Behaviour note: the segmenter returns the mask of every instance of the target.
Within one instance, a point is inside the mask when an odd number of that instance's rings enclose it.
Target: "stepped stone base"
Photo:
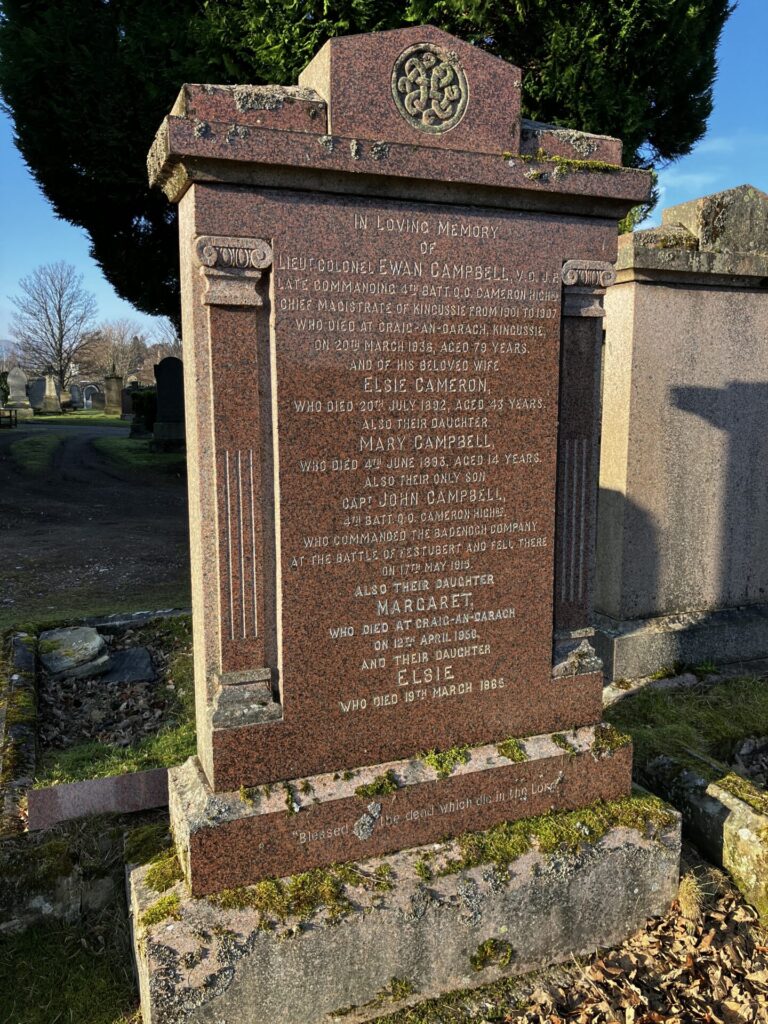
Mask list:
[[[614,824],[597,842],[585,842],[577,852],[542,853],[535,844],[504,869],[487,863],[439,877],[439,869],[459,854],[456,842],[407,851],[353,866],[358,880],[346,886],[347,904],[335,915],[322,908],[307,920],[271,918],[269,910],[224,899],[240,908],[225,909],[212,899],[194,899],[185,894],[183,882],[168,894],[175,916],[146,926],[141,918],[159,897],[145,887],[146,868],[133,868],[128,879],[144,1024],[221,1024],[243,1020],[253,1024],[357,1024],[449,991],[486,984],[504,975],[520,974],[618,943],[652,916],[665,912],[677,891],[680,844],[679,817],[672,812],[651,823],[638,818],[638,829]],[[626,798],[617,820],[629,821],[640,798]],[[590,817],[587,810],[573,824],[588,838]],[[436,870],[433,877],[424,874],[425,859]]]
[[[352,772],[328,773],[230,793],[212,793],[196,757],[169,771],[169,804],[172,828],[185,875],[195,896],[335,863],[380,855],[509,821],[562,809],[575,810],[598,799],[613,800],[629,794],[631,787],[631,742],[607,725],[596,725],[561,734],[546,734],[508,742],[512,747],[490,745],[466,749],[448,777],[441,778],[437,769],[420,759],[384,763]]]
[[[648,676],[679,663],[695,665],[710,661],[719,664],[745,662],[768,657],[768,604],[705,612],[689,612],[655,618],[621,621],[604,616],[596,616],[596,630],[593,642],[599,656],[604,661],[606,678],[610,681]]]

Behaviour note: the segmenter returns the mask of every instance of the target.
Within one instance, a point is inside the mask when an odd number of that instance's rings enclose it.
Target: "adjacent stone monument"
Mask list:
[[[112,372],[104,377],[104,411],[106,415],[115,416],[122,416],[122,401],[121,397],[123,385],[123,379],[121,375],[117,374],[113,362]]]
[[[149,154],[150,178],[179,203],[199,756],[170,772],[170,808],[177,849],[193,898],[235,888],[252,910],[266,894],[339,879],[329,864],[364,860],[363,877],[397,880],[354,924],[287,943],[258,930],[258,917],[218,920],[213,905],[185,897],[173,927],[136,944],[146,1022],[183,1005],[190,1021],[234,1019],[244,1005],[252,1022],[364,1020],[391,1006],[483,980],[469,963],[478,947],[499,949],[493,971],[509,973],[617,938],[674,896],[677,868],[674,826],[661,844],[618,827],[589,856],[559,864],[557,882],[539,854],[515,866],[514,894],[480,857],[430,894],[417,868],[423,845],[519,819],[629,797],[631,746],[601,724],[602,670],[585,638],[592,584],[601,298],[611,275],[618,217],[648,194],[648,175],[621,167],[618,141],[520,121],[520,70],[430,26],[330,40],[301,75],[298,88],[185,86]],[[139,927],[150,898],[141,869],[132,873],[132,904]],[[204,956],[194,935],[232,933],[236,959],[212,938]],[[240,891],[264,879],[317,870],[299,881]],[[377,951],[360,965],[360,947]]]
[[[5,408],[17,410],[17,420],[28,420],[34,418],[34,412],[27,393],[27,386],[28,378],[22,369],[17,366],[8,371],[7,380],[9,392]]]
[[[661,226],[621,237],[615,285],[608,292],[600,506],[600,536],[597,608],[603,615],[597,642],[612,678],[643,676],[676,664],[743,660],[768,656],[768,496],[764,470],[768,460],[765,414],[768,403],[768,290],[768,195],[746,185],[664,210]]]
[[[40,406],[41,413],[50,413],[57,414],[61,413],[62,409],[60,394],[60,385],[52,368],[49,368],[44,377],[44,389]]]
[[[184,415],[184,389],[183,364],[181,360],[171,355],[161,360],[154,368],[156,384],[157,404],[156,417],[153,428],[154,443],[158,447],[169,449],[183,447],[185,438]]]
[[[71,401],[73,409],[78,409],[83,407],[83,400],[82,387],[77,384],[71,384],[70,389]]]

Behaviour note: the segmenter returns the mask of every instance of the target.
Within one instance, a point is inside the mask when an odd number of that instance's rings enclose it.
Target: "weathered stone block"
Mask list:
[[[627,821],[637,812],[640,831],[616,824],[589,840],[595,822],[590,810],[569,816],[569,827],[583,842],[544,853],[537,845],[535,827],[530,845],[506,867],[487,863],[440,875],[461,852],[455,843],[404,851],[390,857],[357,865],[351,875],[316,874],[265,888],[224,893],[218,901],[186,897],[181,884],[160,898],[145,885],[146,867],[129,871],[129,888],[144,1024],[219,1024],[243,1019],[250,1024],[355,1024],[451,990],[483,985],[503,975],[519,974],[618,942],[652,916],[663,913],[677,894],[680,826],[676,816],[643,820],[642,801],[632,797],[604,810],[608,821],[620,806]],[[312,889],[330,892],[330,906],[312,905]],[[304,914],[291,913],[292,894],[302,893]]]

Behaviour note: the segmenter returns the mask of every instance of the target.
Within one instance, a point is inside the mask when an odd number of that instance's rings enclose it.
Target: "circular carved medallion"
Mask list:
[[[465,113],[469,96],[469,89],[466,77],[456,54],[426,42],[411,46],[402,52],[395,62],[392,74],[392,94],[398,110],[403,118],[416,129],[435,134],[441,134],[454,128],[461,120]]]

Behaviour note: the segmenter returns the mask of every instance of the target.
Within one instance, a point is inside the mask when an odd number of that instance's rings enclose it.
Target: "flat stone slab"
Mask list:
[[[101,681],[106,684],[125,684],[143,681],[152,681],[157,677],[149,650],[145,647],[133,647],[113,652],[109,659],[109,668],[101,677]]]
[[[34,831],[50,828],[65,821],[86,816],[108,813],[130,813],[166,806],[168,798],[167,768],[159,768],[146,771],[69,783],[38,789],[30,789],[28,793],[28,829]]]
[[[387,853],[468,831],[561,809],[574,810],[598,799],[613,800],[630,794],[632,743],[609,726],[588,726],[563,734],[543,734],[501,744],[463,749],[448,775],[426,759],[394,761],[353,771],[320,774],[276,784],[223,793],[212,793],[196,757],[169,771],[169,804],[172,828],[184,872],[196,896],[235,886],[252,884],[264,878]]]
[[[409,850],[354,866],[358,881],[344,887],[349,903],[306,916],[277,918],[246,903],[226,909],[214,900],[190,898],[181,882],[160,897],[146,886],[146,867],[129,869],[128,882],[144,1024],[219,1024],[242,1020],[254,1024],[357,1024],[453,990],[475,987],[619,943],[652,916],[663,914],[677,893],[680,844],[679,818],[673,813],[664,825],[643,832],[617,826],[576,852],[543,853],[534,846],[503,869],[487,863],[424,881],[423,863],[442,864],[458,853],[455,842]],[[171,914],[151,925],[142,922],[148,910],[158,916],[157,899],[163,899]],[[291,879],[284,881],[282,891],[291,892]]]
[[[106,670],[109,660],[105,641],[94,628],[87,626],[80,626],[44,631],[39,636],[39,655],[42,665],[49,674],[55,676],[69,675],[77,677],[97,675]]]

